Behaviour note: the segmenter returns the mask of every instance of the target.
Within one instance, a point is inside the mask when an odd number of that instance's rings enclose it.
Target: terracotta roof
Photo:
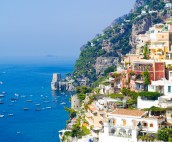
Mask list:
[[[89,109],[93,111],[97,110],[94,105],[90,104],[92,105],[88,105]]]
[[[118,109],[111,113],[112,114],[119,115],[130,116],[142,116],[147,112],[145,111],[140,110],[136,110],[122,109]]]

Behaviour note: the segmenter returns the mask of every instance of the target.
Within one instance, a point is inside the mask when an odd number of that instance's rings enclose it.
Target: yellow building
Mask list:
[[[149,52],[151,60],[152,59],[158,60],[167,59],[172,59],[172,28],[171,24],[158,24],[156,25],[151,28],[150,28],[149,32],[150,42],[148,45]]]

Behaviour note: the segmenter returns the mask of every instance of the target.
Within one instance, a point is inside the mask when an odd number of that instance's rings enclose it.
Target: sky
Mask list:
[[[0,3],[0,63],[5,62],[11,63],[15,61],[24,62],[39,62],[43,61],[43,58],[48,61],[60,59],[69,60],[75,60],[78,58],[80,51],[80,47],[89,41],[89,40],[93,39],[96,34],[101,33],[101,31],[111,24],[113,20],[129,12],[133,7],[135,0],[119,0],[121,1],[113,0],[1,0]]]

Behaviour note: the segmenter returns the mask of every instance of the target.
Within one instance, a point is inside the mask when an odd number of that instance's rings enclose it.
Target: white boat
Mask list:
[[[16,93],[14,95],[17,97],[20,95]]]
[[[60,104],[64,105],[67,103],[63,102]]]
[[[29,108],[23,108],[24,112],[25,111],[29,110]]]
[[[4,97],[4,95],[2,94],[0,94],[0,97]]]
[[[48,106],[50,107],[46,107],[46,109],[51,109],[53,107]]]
[[[42,104],[35,104],[36,106],[40,106]]]
[[[2,94],[6,94],[5,90],[4,92],[3,90]]]
[[[13,116],[13,114],[8,114],[8,116]]]
[[[0,84],[3,84],[2,80],[1,82],[0,80]]]
[[[0,115],[0,118],[3,118],[4,116],[5,115]]]

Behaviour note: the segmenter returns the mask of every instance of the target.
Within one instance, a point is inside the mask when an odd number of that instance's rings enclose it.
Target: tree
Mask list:
[[[73,109],[65,107],[65,109],[69,114],[69,116],[71,119],[76,117],[76,111]]]
[[[123,88],[119,91],[125,96],[129,96],[130,92],[130,89],[123,87],[125,88]]]
[[[167,141],[168,141],[169,134],[167,129],[160,129],[162,130],[158,130],[158,132],[157,136],[158,140]]]
[[[148,59],[148,47],[146,43],[143,48],[143,55],[144,55],[143,59]]]
[[[149,90],[147,88],[149,87],[147,87],[150,83],[151,85],[150,76],[150,75],[148,71],[148,68],[145,69],[147,70],[143,72],[142,75],[144,78],[144,82],[146,86],[146,89],[144,90]]]
[[[115,66],[110,66],[112,67],[108,67],[106,70],[105,68],[104,75],[106,75],[111,72],[113,72],[117,69],[116,68]]]

